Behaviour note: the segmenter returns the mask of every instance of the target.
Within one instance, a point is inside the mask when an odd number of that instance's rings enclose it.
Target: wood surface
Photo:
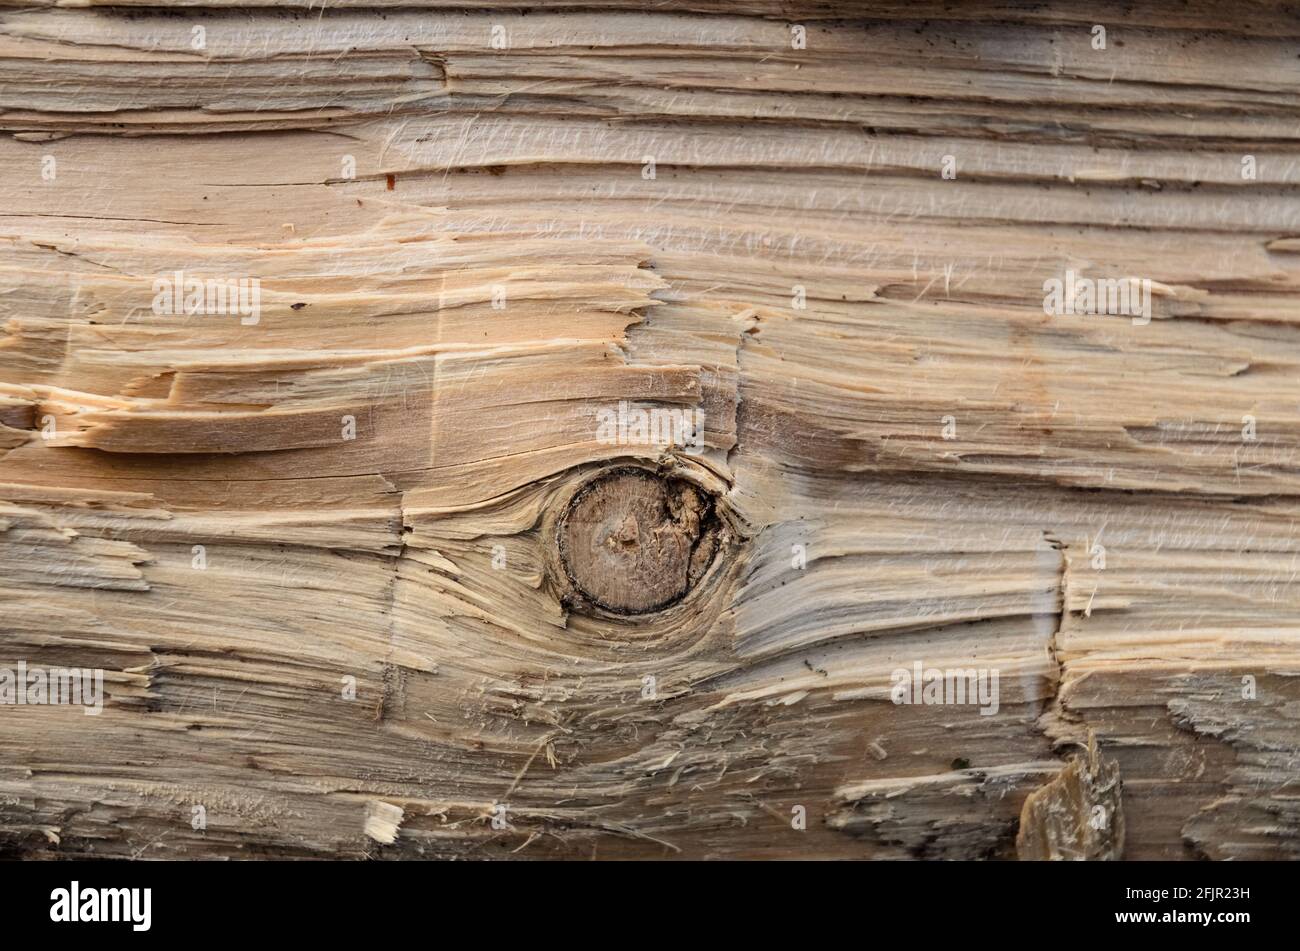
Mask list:
[[[33,858],[1300,858],[1300,10],[1287,2],[719,2],[535,4],[396,2],[137,4],[0,3],[0,664],[103,669],[106,700],[98,717],[72,706],[0,706],[0,854]],[[894,673],[917,665],[998,672],[998,707],[890,702]],[[1150,316],[1045,313],[1045,283],[1068,275],[1150,282]],[[258,314],[159,314],[154,283],[175,274],[261,282]],[[697,413],[699,446],[603,440],[598,416],[620,408]]]

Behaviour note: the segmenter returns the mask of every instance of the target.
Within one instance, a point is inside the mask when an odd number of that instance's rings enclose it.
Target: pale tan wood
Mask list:
[[[1299,18],[1291,5],[1044,4],[585,4],[579,9],[374,2],[296,9],[74,9],[39,3],[0,11],[0,664],[103,667],[105,710],[0,705],[0,850],[19,855],[430,857],[1016,857],[1016,838],[1070,839],[1034,821],[1096,771],[1107,791],[1093,858],[1293,858],[1298,854],[1300,469]],[[716,510],[719,549],[665,609],[620,616],[574,599],[558,560],[556,525],[587,481],[626,465],[692,485]],[[1043,313],[1044,281],[1067,272],[1152,280],[1152,319]],[[260,315],[157,316],[152,281],[175,272],[260,279]],[[891,704],[891,673],[911,665],[999,670],[1000,708]],[[622,403],[702,412],[702,452],[603,443],[596,413]],[[645,513],[636,526],[680,533],[682,520]],[[1107,25],[1107,49],[1091,47],[1093,23]]]

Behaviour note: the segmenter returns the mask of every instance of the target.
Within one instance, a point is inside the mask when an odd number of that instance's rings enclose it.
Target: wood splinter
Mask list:
[[[1125,823],[1121,798],[1122,786],[1117,761],[1102,757],[1094,735],[1090,733],[1086,753],[1073,757],[1058,776],[1030,794],[1024,803],[1016,843],[1017,855],[1022,860],[1117,860],[1124,854]]]

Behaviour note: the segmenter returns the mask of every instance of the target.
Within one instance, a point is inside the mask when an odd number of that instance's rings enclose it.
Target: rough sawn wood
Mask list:
[[[162,6],[26,3],[0,11],[0,666],[102,668],[105,706],[0,705],[0,852],[25,857],[432,857],[1295,858],[1300,852],[1300,14],[1288,3],[777,3],[764,0],[526,6],[371,0],[304,6],[217,2]],[[1150,282],[1150,315],[1044,313],[1045,283],[1069,275]],[[156,289],[176,276],[259,283],[257,312],[165,313]],[[891,691],[913,668],[998,676],[997,704],[893,702]],[[604,438],[599,414],[659,411],[701,419],[699,448]]]

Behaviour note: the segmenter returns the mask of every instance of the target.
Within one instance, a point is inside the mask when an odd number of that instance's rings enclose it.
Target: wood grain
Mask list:
[[[1031,858],[1300,858],[1300,195],[1300,14],[1288,3],[778,3],[263,3],[114,3],[28,3],[0,8],[0,663],[103,669],[104,707],[0,705],[0,853],[27,857],[1002,858]],[[1069,275],[1150,282],[1149,316],[1045,313],[1046,283]],[[891,703],[897,672],[914,666],[998,673],[996,713],[971,703]],[[157,281],[257,279],[257,310],[159,313]],[[587,527],[622,514],[566,568],[557,535],[582,488],[628,466],[644,474],[606,493]],[[694,413],[698,445],[607,436],[601,412]]]

